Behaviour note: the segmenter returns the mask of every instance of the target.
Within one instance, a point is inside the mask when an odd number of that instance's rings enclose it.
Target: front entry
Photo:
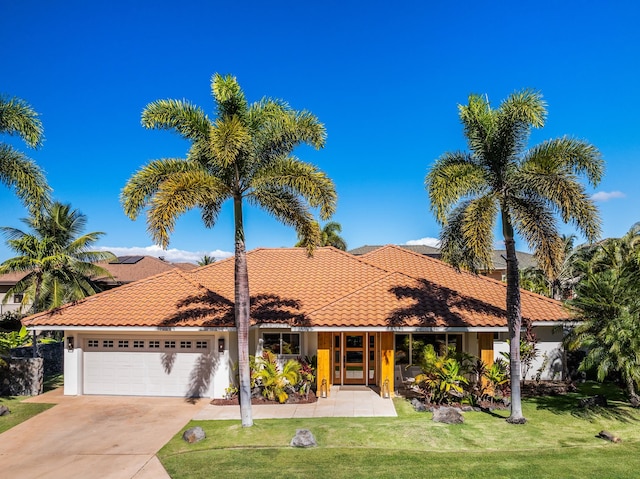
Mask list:
[[[352,384],[363,385],[376,384],[376,333],[352,333],[335,333],[333,347],[334,351],[333,358],[334,384]]]

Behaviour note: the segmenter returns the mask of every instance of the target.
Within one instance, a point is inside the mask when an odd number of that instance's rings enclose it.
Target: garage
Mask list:
[[[82,378],[84,394],[108,395],[165,396],[192,397],[211,397],[212,379],[218,366],[218,353],[213,350],[214,336],[138,336],[102,335],[83,338]]]

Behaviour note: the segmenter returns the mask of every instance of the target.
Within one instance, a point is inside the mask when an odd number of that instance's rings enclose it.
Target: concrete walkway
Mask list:
[[[332,386],[328,398],[320,398],[314,403],[308,404],[256,405],[252,406],[253,419],[290,418],[330,417],[397,417],[392,399],[384,399],[377,393],[367,387],[348,387]],[[193,419],[198,420],[240,419],[239,406],[216,406],[209,404],[198,412]]]

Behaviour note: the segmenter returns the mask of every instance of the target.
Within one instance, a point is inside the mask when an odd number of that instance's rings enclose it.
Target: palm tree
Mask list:
[[[67,302],[74,301],[100,291],[92,279],[102,276],[112,277],[107,270],[92,263],[116,259],[112,253],[101,251],[90,251],[89,248],[103,235],[99,231],[80,235],[86,226],[86,216],[76,210],[71,210],[70,205],[55,202],[45,208],[44,212],[22,220],[33,232],[27,232],[11,227],[0,227],[0,231],[7,237],[7,245],[19,255],[0,264],[0,274],[25,271],[26,275],[12,286],[5,296],[5,301],[13,294],[23,294],[23,305],[31,304],[33,313],[57,307]]]
[[[48,202],[50,189],[42,171],[35,163],[13,147],[4,143],[0,143],[0,182],[9,187],[15,188],[17,195],[29,209],[32,213],[38,210]],[[42,125],[37,113],[23,100],[15,97],[9,98],[0,95],[0,133],[11,135],[17,135],[30,147],[35,148],[41,145],[43,140],[43,132]]]
[[[216,261],[216,258],[205,254],[201,259],[197,261],[198,266],[203,266],[207,265],[212,264]]]
[[[637,387],[640,382],[640,336],[636,333],[640,327],[640,224],[635,224],[623,238],[605,240],[597,246],[584,278],[575,289],[576,297],[567,303],[580,323],[565,337],[565,345],[571,350],[582,348],[586,350],[586,355],[580,365],[580,369],[586,371],[592,368],[596,370],[598,380],[602,381],[612,374],[618,374],[626,387],[631,403],[634,407],[640,406],[640,397],[637,392]]]
[[[328,222],[320,231],[320,246],[332,246],[343,251],[347,251],[347,242],[338,234],[343,230],[339,222]],[[304,242],[299,238],[299,239],[295,246],[298,247],[304,246]]]
[[[325,145],[325,127],[308,111],[294,111],[284,101],[265,98],[249,105],[235,77],[217,75],[212,76],[211,86],[218,117],[213,121],[199,108],[184,100],[159,100],[148,105],[143,112],[142,123],[146,128],[173,130],[192,143],[186,159],[165,159],[152,161],[130,177],[121,194],[125,213],[134,220],[146,206],[148,228],[154,240],[163,247],[167,246],[176,218],[189,209],[200,208],[205,227],[213,227],[226,199],[232,199],[235,224],[235,318],[238,337],[239,388],[242,426],[252,426],[248,332],[249,326],[250,301],[243,221],[243,200],[263,208],[280,221],[295,228],[309,252],[319,243],[319,228],[309,208],[319,208],[320,217],[327,220],[335,211],[336,195],[334,184],[322,171],[292,155],[293,149],[300,144],[308,144],[318,149]]]
[[[492,268],[491,253],[496,222],[499,217],[506,251],[507,271],[506,309],[509,329],[512,400],[509,422],[522,423],[526,421],[522,414],[520,388],[521,375],[519,349],[522,322],[520,301],[519,274],[515,244],[516,232],[527,242],[542,270],[550,277],[554,277],[561,261],[564,245],[557,229],[557,215],[565,222],[572,222],[590,242],[599,236],[600,224],[597,209],[576,177],[583,174],[593,186],[598,183],[603,173],[603,162],[597,149],[588,143],[566,137],[548,140],[527,150],[526,145],[532,128],[543,127],[546,115],[546,105],[540,93],[530,90],[512,93],[497,109],[492,109],[486,97],[470,94],[468,105],[459,105],[459,113],[470,151],[447,152],[438,159],[426,177],[426,187],[435,217],[442,225],[441,246],[444,259],[459,267],[464,267],[473,271]]]

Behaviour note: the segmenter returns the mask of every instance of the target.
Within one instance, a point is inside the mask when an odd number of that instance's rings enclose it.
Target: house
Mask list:
[[[331,247],[318,248],[310,258],[302,248],[258,249],[246,253],[252,302],[250,344],[252,351],[267,347],[284,358],[317,355],[317,383],[374,385],[394,391],[398,372],[414,361],[417,345],[451,346],[493,362],[507,332],[505,305],[506,284],[489,278],[459,271],[438,260],[390,244],[358,257]],[[234,290],[234,258],[188,271],[171,270],[86,298],[76,303],[23,319],[29,329],[62,330],[66,336],[64,394],[101,394],[222,397],[235,378],[234,364],[238,354],[233,308]],[[522,290],[522,311],[540,338],[539,347],[547,353],[543,377],[551,377],[563,368],[559,346],[567,314],[559,302]]]
[[[490,270],[481,270],[480,274],[502,281],[506,281],[506,250],[493,250],[492,257],[493,268]],[[396,245],[402,248],[437,259],[441,259],[441,252],[439,248],[425,245]],[[530,267],[537,268],[537,262],[534,256],[529,253],[517,251],[516,254],[520,270],[523,270]],[[358,256],[366,254],[382,247],[381,245],[365,245],[349,251],[350,253]]]
[[[197,267],[194,263],[171,263],[152,256],[120,256],[109,262],[101,262],[96,264],[109,271],[112,277],[96,278],[96,282],[101,289],[105,290],[126,284],[163,272],[178,268],[188,271]],[[8,273],[0,275],[0,315],[7,312],[20,310],[23,294],[14,294],[3,304],[6,292],[28,273]]]

